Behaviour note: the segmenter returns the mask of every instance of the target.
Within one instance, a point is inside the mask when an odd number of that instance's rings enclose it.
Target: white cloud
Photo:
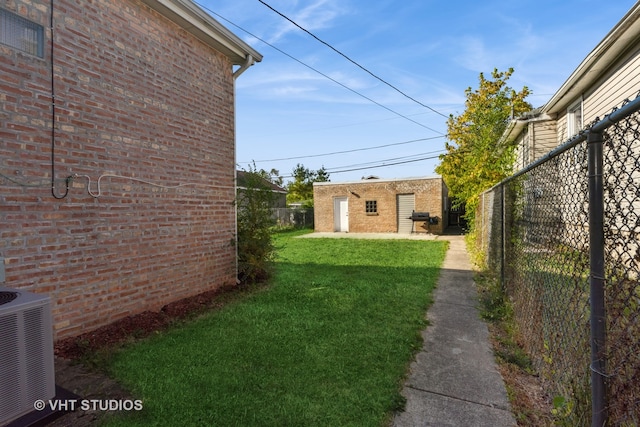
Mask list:
[[[478,72],[485,72],[492,69],[496,66],[495,60],[486,49],[485,44],[481,37],[467,35],[469,36],[463,36],[453,41],[453,49],[452,50],[457,52],[457,54],[453,55],[453,60],[464,68]]]
[[[327,28],[331,27],[331,24],[336,18],[344,13],[344,11],[335,0],[316,0],[310,4],[305,5],[302,9],[291,13],[279,9],[274,6],[274,8],[302,27],[311,32],[315,30]],[[269,42],[274,43],[280,40],[290,33],[297,31],[301,33],[303,32],[293,24],[284,18],[277,16],[280,22],[273,34],[269,36]]]

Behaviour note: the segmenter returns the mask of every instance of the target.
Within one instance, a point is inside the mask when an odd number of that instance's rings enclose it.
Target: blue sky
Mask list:
[[[441,0],[262,0],[381,79],[377,79],[298,28],[257,0],[195,0],[211,15],[262,54],[265,58],[239,77],[236,88],[237,156],[239,167],[246,169],[251,161],[264,170],[277,169],[286,179],[298,162],[313,170],[326,167],[333,182],[356,180],[371,175],[387,178],[432,176],[445,143],[446,116],[464,112],[465,89],[477,87],[479,72],[489,76],[493,69],[516,69],[508,84],[516,90],[528,85],[534,94],[527,99],[535,107],[542,106],[633,5],[633,0],[598,1],[584,0],[487,0],[483,1]],[[408,96],[404,96],[384,82],[394,86]]]

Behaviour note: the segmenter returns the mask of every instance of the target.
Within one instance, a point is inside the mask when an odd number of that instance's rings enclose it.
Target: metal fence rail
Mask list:
[[[522,171],[485,192],[481,197],[476,224],[479,245],[484,252],[488,268],[501,278],[503,289],[513,302],[516,322],[525,348],[532,358],[557,406],[558,416],[571,425],[640,425],[640,113],[640,96],[589,127],[579,135]]]

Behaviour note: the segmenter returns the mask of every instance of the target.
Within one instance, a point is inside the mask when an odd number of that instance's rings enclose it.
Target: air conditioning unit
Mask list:
[[[55,385],[51,310],[49,297],[20,290],[0,287],[0,426],[34,410],[34,402],[41,400],[47,401],[55,397]]]

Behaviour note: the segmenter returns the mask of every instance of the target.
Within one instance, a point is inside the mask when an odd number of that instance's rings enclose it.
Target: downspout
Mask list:
[[[244,71],[245,71],[251,66],[254,64],[254,58],[249,54],[248,53],[245,59],[245,63],[233,73],[233,77],[235,81]]]
[[[234,176],[234,225],[235,255],[236,284],[239,284],[238,273],[238,226],[237,213],[238,208],[237,203],[237,193],[238,195],[237,186],[237,145],[236,136],[237,132],[236,97],[236,91],[235,80],[245,71],[254,64],[254,60],[251,54],[247,54],[244,64],[233,73],[234,87],[233,86],[234,94],[234,151],[234,168],[233,172]]]

